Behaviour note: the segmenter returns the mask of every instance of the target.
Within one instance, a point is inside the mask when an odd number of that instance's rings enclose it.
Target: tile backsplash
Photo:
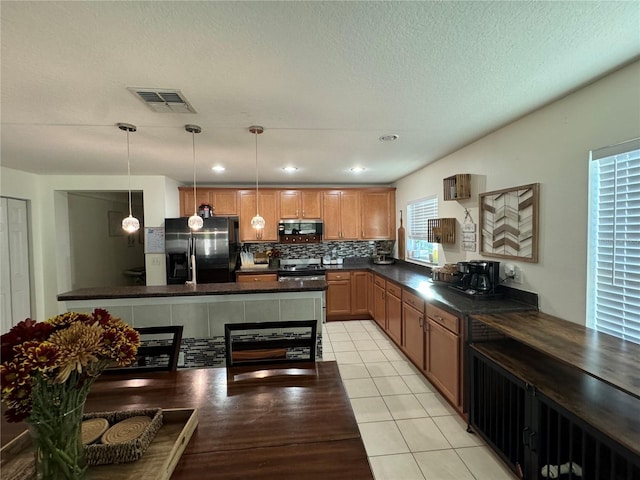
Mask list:
[[[383,248],[381,247],[389,241],[327,241],[322,243],[302,244],[262,243],[249,243],[243,244],[253,253],[264,252],[276,248],[281,251],[281,259],[321,258],[326,254],[331,254],[335,248],[337,257],[341,258],[354,257],[370,258],[378,248]]]

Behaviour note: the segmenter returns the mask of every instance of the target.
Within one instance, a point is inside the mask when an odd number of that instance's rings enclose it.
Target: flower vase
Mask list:
[[[272,268],[279,268],[280,266],[280,258],[274,257],[270,257],[269,260],[269,267]]]
[[[33,391],[39,394],[34,396],[31,414],[27,421],[29,431],[35,451],[35,467],[38,480],[78,480],[84,478],[86,470],[86,459],[81,437],[81,427],[85,402],[89,387],[70,384],[48,384],[42,380],[37,383]]]

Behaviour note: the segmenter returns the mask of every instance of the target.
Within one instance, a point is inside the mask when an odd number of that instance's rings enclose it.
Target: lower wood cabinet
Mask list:
[[[339,320],[360,319],[368,317],[367,275],[367,271],[328,271],[326,275],[328,285],[326,305],[326,314],[327,320]]]
[[[236,274],[236,282],[273,282],[278,281],[278,277],[276,273],[258,273],[250,272],[242,273],[240,272]]]
[[[431,304],[427,304],[426,311],[427,315],[426,332],[426,371],[427,377],[451,403],[458,407],[462,406],[461,384],[462,380],[461,357],[460,319],[456,316]]]
[[[387,281],[385,290],[386,294],[386,302],[385,306],[386,310],[386,330],[389,336],[399,345],[401,345],[402,339],[402,290],[397,284]]]
[[[402,314],[402,349],[409,359],[421,370],[425,371],[425,309],[424,300],[408,291],[404,289],[403,293]]]
[[[386,290],[386,280],[378,275],[374,275],[374,280],[373,317],[375,321],[382,329],[386,331],[386,303],[385,299],[386,295],[385,288]]]
[[[364,271],[351,271],[351,313],[355,315],[361,315],[365,318],[369,315],[368,304],[368,272]]]
[[[340,319],[344,316],[350,315],[351,311],[351,287],[350,272],[326,272],[328,287],[326,298],[326,314],[327,320],[335,320]]]
[[[368,313],[370,318],[374,318],[374,303],[375,305],[374,298],[375,293],[374,286],[375,286],[374,279],[375,275],[371,272],[367,272],[367,297]]]

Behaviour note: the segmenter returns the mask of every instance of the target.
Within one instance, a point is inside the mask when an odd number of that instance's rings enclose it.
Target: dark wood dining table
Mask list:
[[[192,369],[142,374],[131,377],[119,375],[104,375],[93,385],[84,412],[157,408],[197,408],[198,424],[171,477],[176,480],[229,479],[368,479],[373,478],[354,414],[335,362],[275,364],[269,367],[247,367]],[[2,418],[2,445],[24,430],[24,425],[8,423]]]

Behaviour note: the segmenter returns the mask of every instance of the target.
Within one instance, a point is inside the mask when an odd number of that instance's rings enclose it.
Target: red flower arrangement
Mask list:
[[[9,422],[16,422],[38,416],[41,412],[34,411],[34,398],[36,388],[40,393],[48,391],[48,409],[64,408],[70,395],[83,402],[91,385],[104,369],[112,365],[126,366],[134,362],[140,341],[137,331],[118,318],[112,316],[105,310],[97,309],[91,314],[68,312],[42,322],[27,319],[17,324],[7,333],[0,337],[2,362],[0,372],[1,399],[8,408],[5,415]]]

